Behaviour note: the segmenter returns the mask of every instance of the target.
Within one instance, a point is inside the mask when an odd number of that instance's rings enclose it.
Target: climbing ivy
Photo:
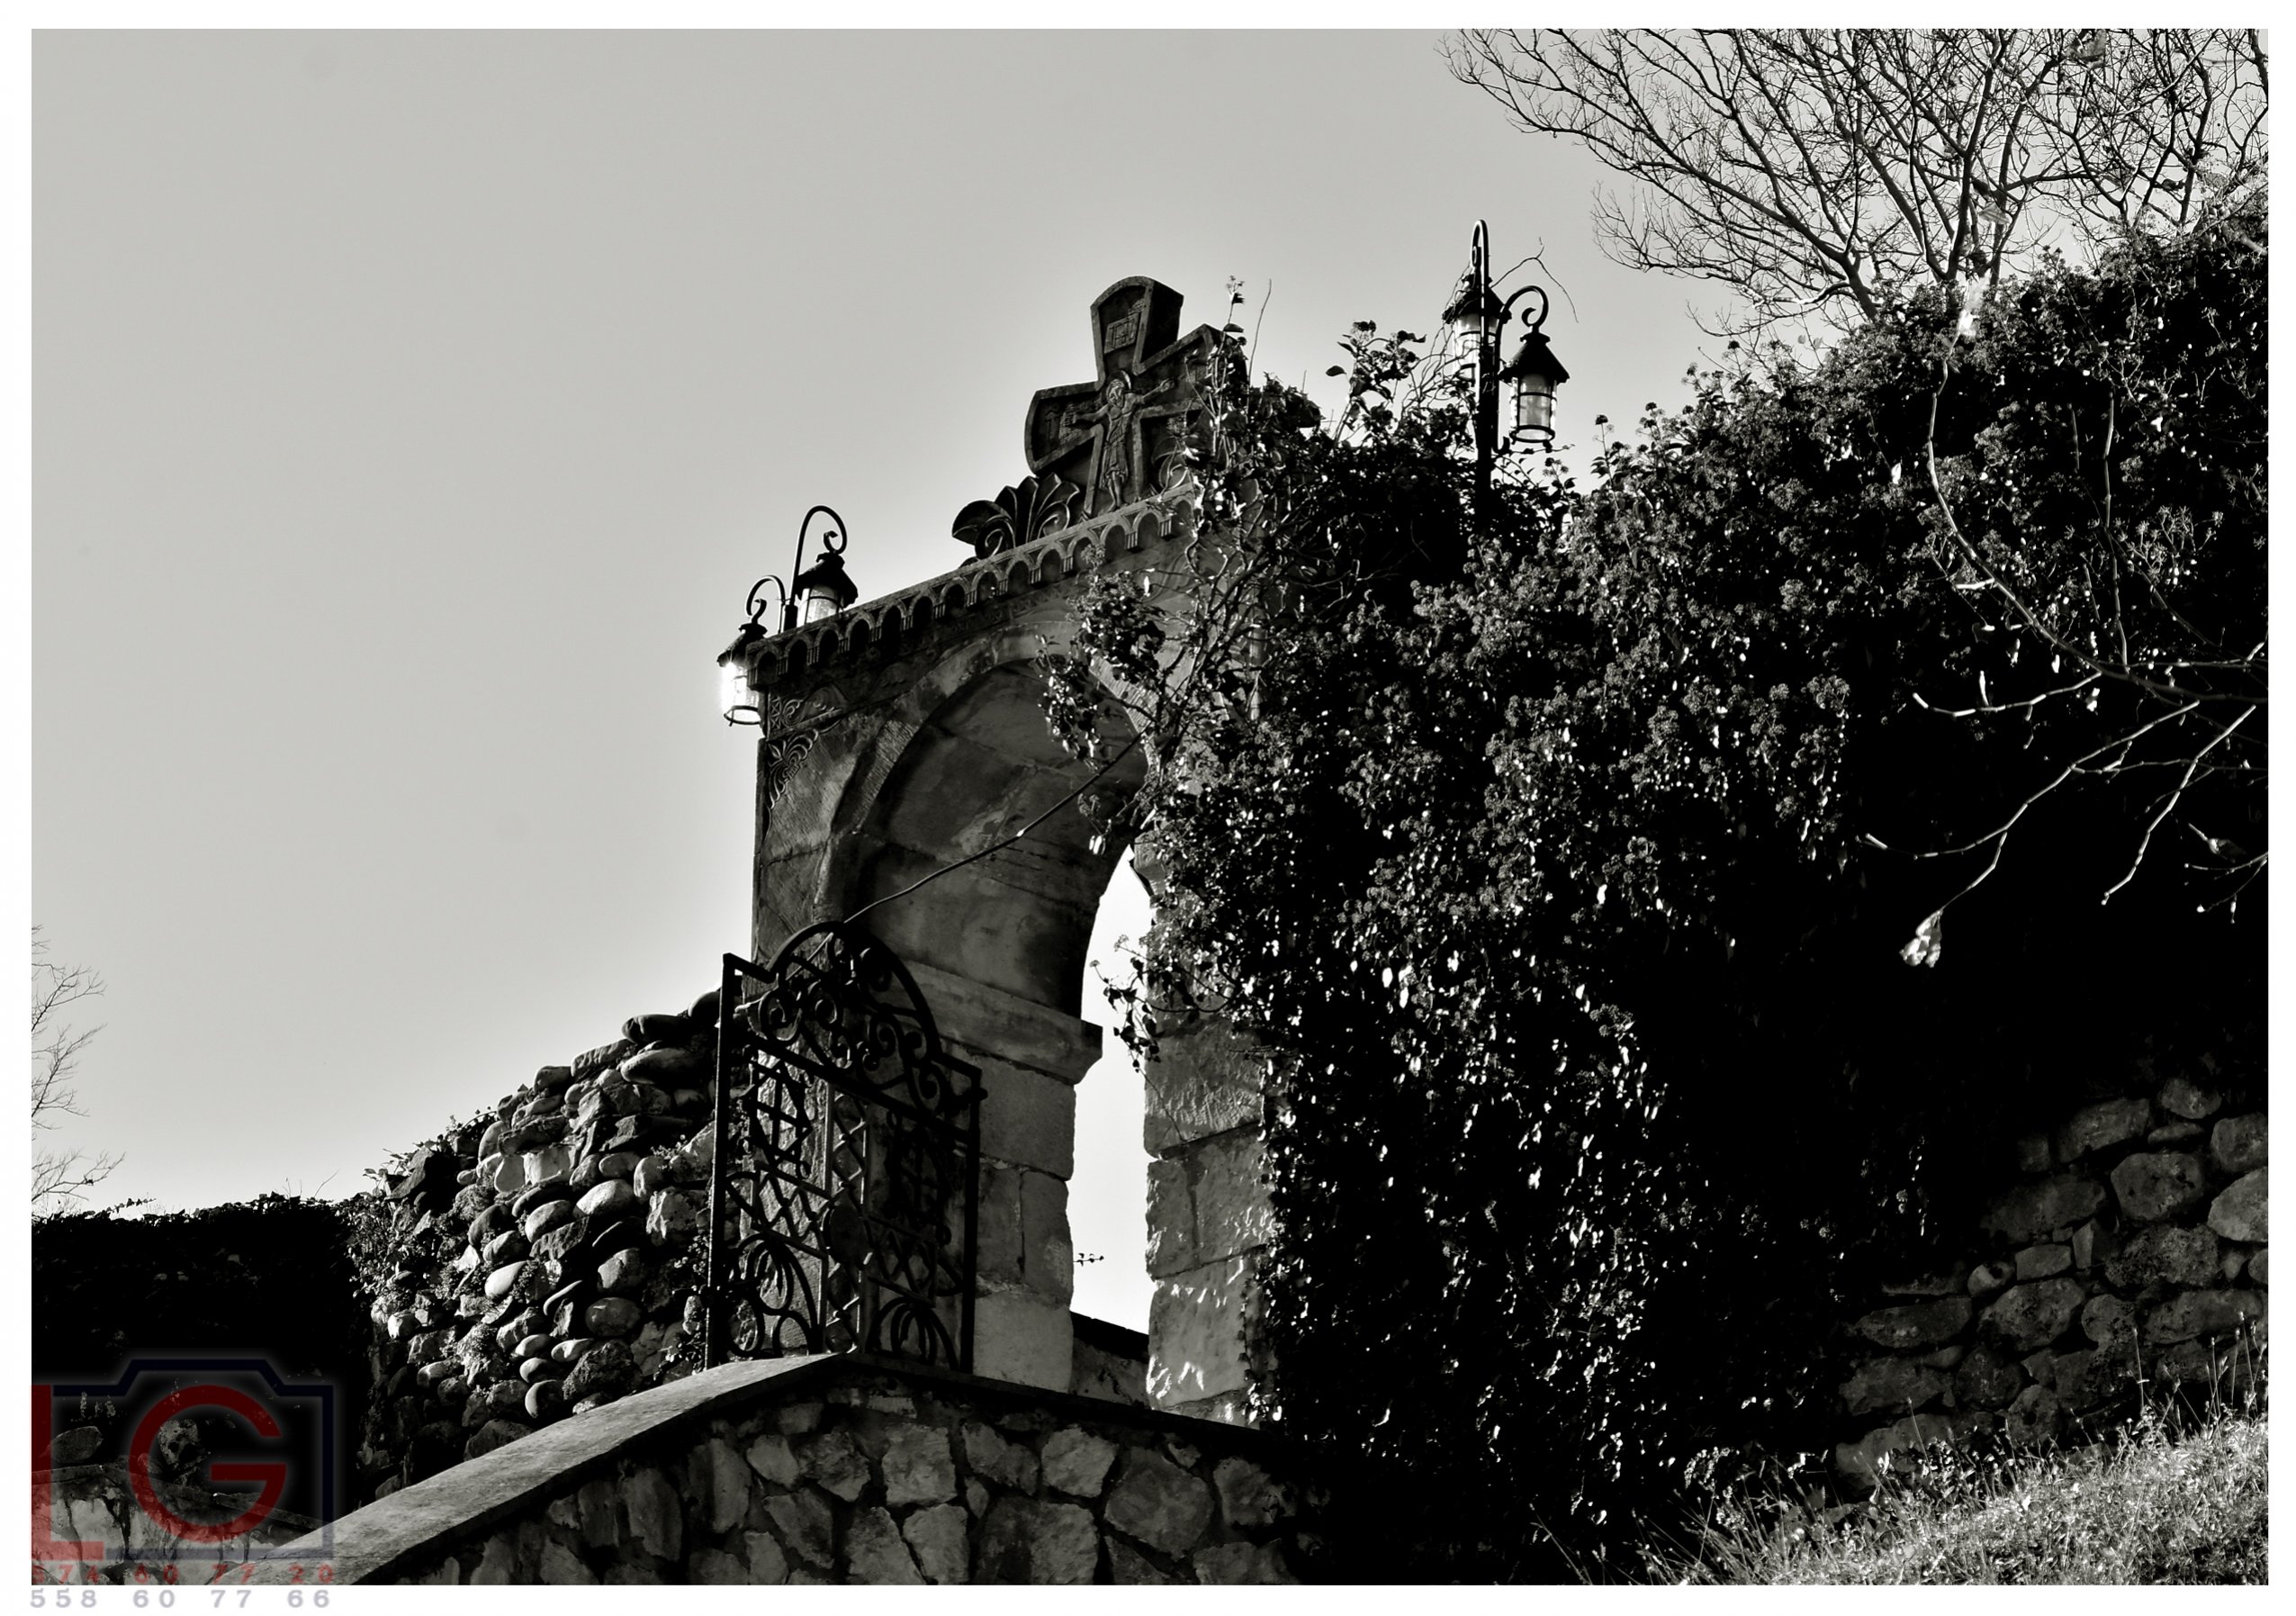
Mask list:
[[[1555,460],[1508,458],[1488,502],[1472,499],[1461,382],[1413,336],[1358,325],[1345,342],[1350,402],[1337,422],[1229,356],[1193,449],[1206,531],[1173,576],[1100,586],[1050,701],[1057,726],[1082,751],[1106,688],[1124,690],[1152,755],[1148,781],[1112,827],[1136,835],[1158,896],[1135,1036],[1217,1009],[1268,1048],[1267,1175],[1281,1232],[1263,1264],[1255,1349],[1259,1413],[1338,1465],[1366,1465],[1395,1575],[1585,1575],[1665,1513],[1698,1455],[1757,1440],[1785,1453],[1828,1441],[1827,1329],[1852,1294],[1962,1225],[2008,1139],[2080,1091],[2109,1092],[2192,1049],[2261,1051],[2264,763],[2264,218],[2255,211],[2168,242],[2136,242],[2082,275],[2054,265],[1972,310],[1916,296],[1807,366],[1751,353],[1687,375],[1688,399],[1597,454],[1583,486]]]

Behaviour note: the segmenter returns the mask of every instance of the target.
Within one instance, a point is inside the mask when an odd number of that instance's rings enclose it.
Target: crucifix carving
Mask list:
[[[1185,476],[1182,453],[1187,417],[1196,405],[1197,380],[1219,339],[1209,325],[1178,336],[1181,294],[1148,277],[1129,277],[1109,287],[1093,302],[1092,314],[1095,380],[1040,390],[1031,400],[1024,429],[1024,447],[1031,473],[1041,478],[1055,474],[1085,492],[1085,515],[1096,515],[1164,491]]]

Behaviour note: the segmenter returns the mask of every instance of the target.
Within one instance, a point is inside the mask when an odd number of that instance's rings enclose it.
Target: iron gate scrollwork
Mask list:
[[[977,1217],[979,1071],[947,1052],[914,980],[892,951],[860,929],[830,922],[797,932],[766,968],[728,953],[720,987],[705,1363],[844,1350],[887,1353],[970,1370]]]

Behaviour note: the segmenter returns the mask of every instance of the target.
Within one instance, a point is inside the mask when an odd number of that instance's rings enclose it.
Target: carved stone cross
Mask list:
[[[1085,515],[1096,515],[1168,489],[1186,475],[1182,456],[1187,415],[1196,406],[1199,380],[1220,339],[1212,327],[1202,326],[1178,337],[1181,294],[1148,277],[1121,279],[1098,296],[1092,308],[1096,380],[1040,390],[1031,402],[1023,430],[1030,471],[1041,479],[1056,475],[1085,491]]]

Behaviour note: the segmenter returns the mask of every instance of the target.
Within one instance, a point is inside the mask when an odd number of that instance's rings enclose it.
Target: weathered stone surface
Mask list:
[[[2263,1299],[2252,1290],[2201,1290],[2181,1294],[2149,1312],[2144,1321],[2144,1338],[2148,1343],[2165,1344],[2235,1332],[2244,1321],[2264,1314]]]
[[[2239,1176],[2264,1165],[2267,1156],[2267,1119],[2264,1112],[2223,1118],[2213,1126],[2209,1145],[2210,1160],[2221,1174]]]
[[[1150,1165],[1148,1273],[1157,1279],[1265,1245],[1273,1233],[1273,1215],[1263,1180],[1263,1149],[1257,1127],[1247,1127],[1196,1141]]]
[[[515,1380],[506,1380],[474,1388],[465,1403],[461,1417],[464,1429],[475,1431],[492,1420],[513,1420],[522,1413],[527,1387]]]
[[[1994,1294],[2006,1287],[2016,1277],[2013,1262],[1994,1261],[1981,1263],[1972,1269],[1967,1281],[1967,1290],[1972,1297],[1982,1298]]]
[[[765,1506],[777,1537],[789,1554],[824,1568],[833,1564],[833,1513],[828,1499],[811,1490],[767,1497]]]
[[[2247,1266],[2247,1274],[2252,1283],[2258,1286],[2268,1286],[2268,1249],[2259,1249],[2251,1255]]]
[[[1185,1555],[1199,1541],[1211,1518],[1213,1498],[1205,1484],[1148,1449],[1128,1449],[1104,1511],[1108,1523],[1154,1548],[1174,1556]]]
[[[568,1401],[572,1402],[602,1392],[619,1392],[627,1389],[635,1374],[635,1361],[629,1348],[619,1341],[601,1340],[567,1372],[563,1384]]]
[[[1966,1343],[1955,1342],[1917,1356],[1915,1361],[1926,1367],[1950,1371],[1962,1361],[1968,1350]]]
[[[575,1494],[582,1539],[587,1548],[596,1548],[617,1545],[622,1536],[623,1503],[620,1492],[613,1480],[599,1476],[582,1484]]]
[[[2091,1152],[2138,1139],[2152,1124],[2149,1102],[2138,1096],[2090,1105],[2075,1113],[2059,1131],[2056,1142],[2059,1160],[2069,1162]]]
[[[572,1223],[577,1215],[574,1205],[571,1200],[558,1199],[545,1202],[532,1208],[525,1216],[519,1226],[532,1248],[532,1243],[551,1232]],[[552,1253],[554,1257],[563,1255],[563,1248]]]
[[[2018,1361],[1982,1343],[1967,1353],[1954,1373],[1954,1386],[1958,1401],[1977,1407],[1994,1409],[2007,1406],[2025,1386],[2026,1375]]]
[[[1295,1584],[1298,1580],[1289,1570],[1280,1544],[1254,1545],[1247,1542],[1234,1542],[1200,1550],[1191,1561],[1199,1584],[1220,1585]]]
[[[1112,1583],[1121,1585],[1170,1585],[1178,1580],[1166,1575],[1142,1551],[1130,1544],[1119,1535],[1110,1535],[1106,1541]]]
[[[1081,1428],[1071,1427],[1058,1431],[1048,1439],[1041,1454],[1041,1474],[1045,1485],[1076,1496],[1097,1497],[1117,1454],[1116,1445]]]
[[[1905,1358],[1885,1357],[1866,1360],[1839,1389],[1849,1413],[1859,1414],[1878,1411],[1906,1413],[1922,1408],[1943,1395],[1950,1384],[1944,1373]]]
[[[1269,1476],[1259,1466],[1238,1455],[1223,1458],[1214,1467],[1212,1479],[1223,1519],[1235,1527],[1257,1527],[1275,1524],[1295,1514],[1298,1503],[1290,1485]]]
[[[2127,1302],[2108,1294],[2102,1294],[2089,1299],[2084,1305],[2081,1316],[2083,1333],[2100,1348],[2128,1340],[2134,1323],[2134,1311]]]
[[[1261,1084],[1266,1059],[1265,1051],[1218,1018],[1207,1017],[1159,1036],[1157,1059],[1147,1063],[1143,1072],[1145,1106],[1144,1144],[1151,1156],[1160,1157],[1184,1142],[1257,1123]]]
[[[646,1274],[644,1257],[638,1249],[626,1249],[610,1255],[600,1263],[597,1277],[598,1289],[604,1295],[610,1296],[635,1292],[642,1285]]]
[[[974,1372],[981,1376],[1066,1393],[1073,1382],[1074,1337],[1067,1303],[1022,1290],[1002,1290],[983,1293],[976,1303]]]
[[[789,1573],[788,1564],[780,1543],[770,1531],[754,1530],[742,1533],[742,1541],[745,1550],[749,1582],[758,1585],[775,1585],[786,1581]]]
[[[2105,1202],[2102,1186],[2080,1175],[2061,1175],[2017,1187],[1996,1202],[1981,1221],[1981,1227],[2009,1241],[2026,1241],[2042,1238],[2057,1229],[2075,1224],[2093,1214]]]
[[[993,1503],[982,1526],[975,1581],[993,1584],[1082,1584],[1093,1582],[1099,1555],[1099,1535],[1090,1512],[1081,1506],[1006,1496]]]
[[[528,1250],[527,1239],[519,1230],[514,1227],[492,1237],[482,1250],[482,1265],[491,1270],[525,1258]]]
[[[700,1452],[697,1467],[700,1474],[702,1503],[706,1504],[709,1532],[721,1536],[736,1527],[748,1514],[752,1482],[752,1473],[740,1454],[724,1439],[712,1437]]]
[[[913,1553],[917,1568],[928,1582],[941,1584],[962,1584],[968,1582],[969,1559],[967,1533],[968,1521],[965,1510],[956,1503],[947,1503],[915,1511],[903,1522],[901,1533]]]
[[[2086,1296],[2080,1282],[2068,1278],[2051,1278],[2012,1286],[1985,1310],[1984,1325],[2014,1349],[2030,1350],[2047,1345],[2066,1332],[2080,1312]]]
[[[1925,1447],[1938,1443],[1957,1444],[1965,1440],[1974,1432],[1990,1428],[1994,1416],[1982,1411],[1951,1413],[1921,1413],[1870,1432],[1858,1442],[1838,1445],[1833,1455],[1836,1470],[1847,1476],[1871,1484],[1887,1459],[1894,1469]]]
[[[1035,1455],[1023,1446],[1009,1441],[986,1424],[968,1419],[959,1430],[967,1467],[987,1481],[1024,1494],[1035,1494],[1039,1484],[1039,1465]]]
[[[856,1500],[870,1482],[869,1462],[849,1431],[840,1429],[827,1431],[797,1446],[797,1454],[803,1475],[825,1491],[849,1503]]]
[[[1882,1294],[1895,1296],[1932,1297],[1961,1295],[1966,1291],[1967,1270],[1964,1265],[1957,1264],[1949,1268],[1904,1279],[1883,1283],[1880,1287]]]
[[[591,1303],[582,1313],[583,1324],[590,1334],[599,1337],[621,1338],[633,1333],[641,1323],[642,1315],[636,1304],[625,1297],[614,1296]]]
[[[906,1425],[893,1431],[880,1462],[887,1505],[897,1508],[916,1503],[940,1503],[956,1496],[957,1476],[947,1432],[933,1426]]]
[[[601,1223],[643,1212],[642,1202],[625,1178],[602,1178],[600,1181],[581,1196],[576,1205],[581,1213]]]
[[[1851,1326],[1853,1332],[1880,1346],[1901,1349],[1931,1346],[1953,1339],[1967,1325],[1972,1314],[1972,1303],[1963,1297],[1955,1296],[1878,1309],[1863,1316]]]
[[[537,1424],[545,1423],[561,1416],[565,1412],[567,1402],[563,1384],[555,1380],[545,1379],[536,1381],[527,1387],[524,1405],[527,1417]]]
[[[682,1556],[683,1514],[676,1489],[661,1469],[649,1466],[641,1467],[622,1482],[622,1501],[631,1539],[646,1552],[673,1563]]]
[[[981,1151],[1001,1162],[1035,1169],[1065,1179],[1073,1176],[1076,1091],[1074,1083],[1060,1077],[999,1060],[984,1060],[982,1064]]]
[[[2206,1286],[2214,1279],[2219,1251],[2217,1237],[2207,1229],[2165,1224],[2148,1227],[2137,1232],[2107,1265],[2107,1277],[2114,1286],[2135,1289],[2162,1282],[2182,1286]]]
[[[50,1445],[49,1457],[50,1464],[59,1468],[83,1465],[90,1462],[104,1444],[104,1432],[101,1427],[90,1425],[68,1429],[55,1436]]]
[[[2221,1106],[2221,1096],[2185,1073],[2180,1073],[2167,1079],[2159,1089],[2156,1098],[2164,1110],[2178,1117],[2198,1121],[2212,1115]]]
[[[475,1458],[530,1433],[530,1426],[507,1419],[492,1419],[483,1423],[465,1444],[465,1457]]]
[[[691,1237],[699,1222],[699,1213],[692,1200],[680,1189],[666,1187],[656,1191],[648,1200],[644,1228],[648,1241],[656,1246],[680,1242]]]
[[[2049,1388],[2038,1385],[2028,1387],[2012,1404],[2003,1416],[2003,1431],[2011,1441],[2022,1445],[2038,1445],[2055,1440],[2062,1424],[2062,1411],[2057,1396]]]
[[[697,1585],[745,1585],[750,1582],[749,1568],[743,1561],[725,1551],[702,1548],[695,1551],[688,1562],[688,1582]]]
[[[2268,1240],[2267,1168],[2257,1168],[2240,1178],[2214,1198],[2208,1215],[2209,1227],[2225,1238],[2248,1242],[2263,1242]]]
[[[586,1563],[570,1548],[554,1540],[545,1543],[539,1558],[536,1581],[545,1585],[595,1585],[599,1579]]]
[[[2044,1243],[2022,1249],[2014,1258],[2015,1277],[2020,1282],[2052,1277],[2067,1272],[2073,1266],[2073,1254],[2069,1244]]]
[[[2021,1137],[2017,1141],[2014,1151],[2016,1162],[2020,1170],[2030,1173],[2046,1172],[2052,1164],[2051,1139],[2045,1133],[2032,1133]]]
[[[744,1459],[759,1476],[774,1485],[786,1488],[797,1485],[801,1474],[798,1463],[787,1438],[779,1434],[770,1433],[756,1438],[745,1449]]]
[[[891,1515],[882,1507],[869,1506],[856,1511],[846,1529],[845,1553],[849,1581],[868,1584],[922,1584],[924,1580]]]
[[[469,1585],[504,1585],[515,1581],[516,1569],[514,1540],[509,1532],[496,1532],[484,1542],[478,1564],[470,1575]]]
[[[2115,1167],[2111,1176],[2115,1196],[2123,1212],[2137,1223],[2152,1223],[2173,1217],[2199,1205],[2205,1196],[2200,1160],[2188,1153],[2174,1151],[2147,1151],[2131,1154]]]

